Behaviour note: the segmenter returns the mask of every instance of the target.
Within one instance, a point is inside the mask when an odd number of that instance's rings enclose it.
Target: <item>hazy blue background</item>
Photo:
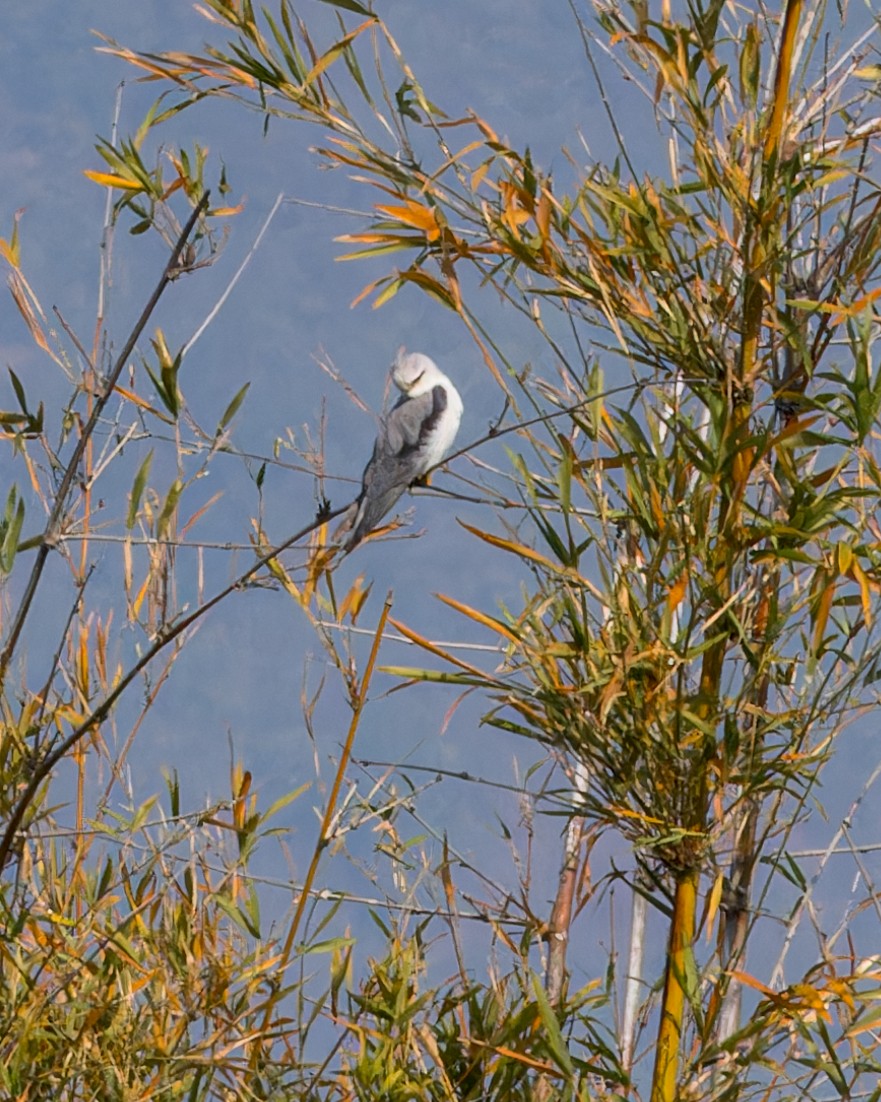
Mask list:
[[[380,311],[349,303],[386,265],[335,262],[341,248],[332,239],[358,224],[346,216],[286,201],[229,302],[186,359],[180,384],[195,419],[210,431],[238,387],[253,381],[234,433],[237,446],[263,456],[289,432],[303,446],[326,408],[327,489],[335,507],[351,499],[372,444],[375,426],[315,364],[327,356],[377,412],[381,407],[386,370],[399,344],[430,354],[455,381],[466,403],[459,443],[482,436],[502,405],[474,347],[454,316],[415,291],[404,291]],[[25,208],[21,229],[24,271],[47,309],[55,304],[89,347],[94,323],[104,192],[81,172],[105,167],[93,150],[97,134],[108,135],[117,85],[126,78],[121,131],[135,128],[156,93],[120,62],[96,51],[92,27],[135,49],[197,51],[218,33],[186,3],[110,0],[61,4],[38,0],[6,11],[0,58],[0,235],[8,236],[16,208]],[[231,745],[252,773],[263,804],[313,777],[313,759],[299,704],[304,681],[312,692],[326,673],[328,682],[316,714],[317,755],[324,776],[345,735],[349,715],[338,684],[305,620],[284,594],[266,590],[239,594],[209,616],[175,668],[129,758],[137,796],[160,789],[162,768],[179,769],[185,808],[226,795]],[[377,4],[429,95],[452,114],[472,106],[517,147],[529,145],[537,162],[567,180],[570,169],[560,147],[586,162],[582,137],[597,157],[610,155],[609,131],[567,3],[518,0],[391,0]],[[155,316],[174,348],[188,339],[222,293],[280,193],[289,199],[364,210],[373,197],[340,172],[320,172],[310,148],[320,131],[273,120],[264,139],[261,117],[217,102],[186,112],[166,128],[168,144],[200,142],[227,165],[233,200],[244,196],[247,209],[233,221],[228,248],[213,268],[178,281]],[[489,509],[416,496],[413,532],[425,528],[424,537],[367,547],[339,568],[338,593],[362,570],[375,588],[362,625],[375,624],[385,592],[394,590],[394,615],[431,638],[488,641],[430,596],[439,590],[490,612],[501,603],[520,609],[520,577],[455,525],[454,517],[492,527]],[[469,698],[448,718],[453,692],[424,686],[380,700],[394,682],[378,675],[355,749],[356,756],[468,772],[507,784],[539,757],[530,745],[477,726],[487,702]],[[521,808],[515,797],[449,780],[419,799],[424,824],[404,820],[403,830],[448,832],[451,846],[513,889],[516,881],[498,819],[516,831]],[[253,477],[260,460],[215,459],[202,499],[222,489],[225,499],[193,530],[193,539],[245,542],[258,501]],[[118,233],[108,327],[118,348],[165,262],[159,244]],[[34,397],[63,400],[68,394],[56,368],[33,346],[7,295],[0,298],[0,353]],[[312,518],[316,503],[310,478],[270,464],[264,489],[266,531],[280,541]],[[642,168],[661,168],[663,149],[643,99],[602,63],[620,123]],[[553,377],[555,367],[538,335],[484,294],[480,308],[512,362]],[[291,865],[270,843],[257,866],[266,876],[302,878],[317,828],[311,807],[323,801],[313,789],[289,812]],[[535,908],[545,915],[557,873],[559,820],[539,820]],[[95,543],[93,600],[119,584],[119,548]],[[234,578],[250,561],[249,552],[205,551],[208,587]],[[573,942],[572,961],[586,975],[602,975],[610,945],[591,937]],[[31,651],[53,647],[67,608],[47,600],[34,613],[46,637],[29,641]],[[179,552],[180,600],[194,599],[196,554]],[[351,842],[368,882],[373,874],[372,835],[367,831]],[[412,649],[391,643],[382,648],[383,663],[420,664]],[[311,25],[332,27],[332,10],[316,2],[298,7]],[[855,794],[851,783],[837,781],[823,795],[844,810]],[[850,754],[873,755],[873,732],[863,726],[852,737]],[[152,475],[160,488],[174,477],[169,452],[155,461]],[[290,903],[289,892],[266,893],[266,914],[281,914]],[[612,839],[594,855],[594,876],[607,872]],[[498,445],[480,450],[481,460],[508,468]],[[320,885],[367,891],[353,871],[348,880]],[[107,482],[109,509],[128,490]],[[832,892],[848,897],[852,866]],[[64,592],[65,569],[55,564],[55,595]],[[846,756],[828,776],[851,778]],[[370,638],[354,641],[363,657]],[[3,468],[3,482],[23,473]],[[453,471],[472,472],[463,458]]]
[[[466,403],[459,442],[482,436],[501,411],[500,398],[463,327],[443,308],[408,289],[379,311],[349,303],[386,265],[336,262],[334,237],[358,226],[353,218],[286,201],[224,309],[186,358],[180,384],[194,418],[210,431],[242,382],[253,382],[234,432],[237,446],[268,457],[277,437],[305,444],[326,408],[327,491],[336,507],[352,499],[376,427],[319,368],[315,358],[328,357],[375,411],[381,410],[387,368],[399,344],[429,353],[455,381]],[[97,135],[108,136],[118,82],[125,79],[120,133],[133,131],[158,92],[118,60],[97,52],[93,28],[134,49],[197,51],[219,32],[187,3],[37,3],[10,10],[0,50],[0,235],[9,236],[13,212],[20,207],[23,269],[47,311],[55,304],[88,348],[94,325],[105,191],[85,178],[82,170],[105,168],[94,149]],[[148,718],[128,759],[136,798],[160,789],[162,768],[178,768],[186,808],[227,793],[230,745],[251,771],[263,804],[313,777],[312,751],[302,718],[300,696],[328,675],[315,726],[322,772],[344,738],[349,716],[336,679],[303,617],[283,593],[249,590],[207,617]],[[598,105],[566,3],[403,3],[378,5],[430,95],[451,114],[474,107],[516,145],[529,144],[537,161],[567,171],[562,143],[584,155],[577,127],[589,124],[606,141]],[[214,267],[174,284],[155,317],[174,349],[188,339],[221,295],[281,192],[289,199],[364,211],[375,197],[339,172],[320,171],[310,147],[323,136],[318,129],[272,121],[264,138],[261,116],[212,102],[176,118],[158,135],[171,146],[199,141],[226,164],[234,201],[243,196],[246,211],[233,221],[228,246]],[[440,590],[490,612],[501,602],[520,608],[520,579],[456,525],[454,518],[491,525],[489,511],[422,495],[400,506],[415,505],[412,530],[426,535],[363,549],[338,571],[338,593],[362,570],[375,588],[361,624],[374,625],[386,591],[394,591],[394,615],[431,638],[487,641],[431,596]],[[510,784],[539,756],[530,745],[476,726],[487,702],[469,698],[448,718],[455,693],[427,686],[379,700],[394,682],[377,676],[355,750],[358,757],[461,770]],[[515,798],[448,781],[419,800],[427,825],[509,887],[515,883],[497,816],[515,831],[521,808]],[[116,237],[108,328],[117,349],[165,263],[162,247],[145,237],[130,239],[123,224]],[[245,542],[258,502],[253,476],[238,458],[219,458],[200,490],[204,501],[221,489],[225,499],[193,530],[192,539]],[[33,346],[9,298],[0,298],[0,352],[34,398],[63,401],[69,391],[57,368]],[[264,486],[266,528],[279,541],[312,518],[316,505],[311,478],[270,464]],[[555,368],[538,336],[486,296],[481,309],[513,363],[553,376]],[[323,801],[313,791],[289,813],[291,866],[271,844],[264,847],[258,867],[268,876],[301,878],[316,829],[311,807]],[[67,611],[67,571],[55,562],[48,597],[35,610],[29,650],[52,649]],[[559,820],[537,825],[551,845],[539,847],[537,912],[544,912],[557,873]],[[118,545],[93,543],[92,600],[114,592],[121,572]],[[207,588],[230,580],[250,562],[249,552],[205,552]],[[111,474],[101,487],[116,532],[129,482],[115,483]],[[195,598],[195,553],[178,554],[179,599]],[[325,4],[306,3],[300,9],[313,28],[327,27],[324,44],[333,40],[334,14]],[[174,479],[173,450],[157,448],[151,479],[162,490]],[[389,644],[381,652],[384,663],[421,663],[413,649]],[[374,836],[351,841],[370,878]],[[118,714],[121,740],[141,698],[136,689]],[[267,894],[266,914],[284,912],[291,895]],[[508,459],[498,445],[479,456],[508,470]],[[144,454],[131,447],[125,479]],[[366,889],[353,875],[349,881],[322,885]],[[124,629],[122,647],[133,647],[137,633]],[[354,638],[363,662],[370,641]]]

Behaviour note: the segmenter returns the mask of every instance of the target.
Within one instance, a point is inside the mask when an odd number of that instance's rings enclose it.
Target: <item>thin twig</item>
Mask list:
[[[110,286],[113,246],[115,227],[113,216],[113,192],[108,187],[106,195],[103,231],[100,246],[100,265],[95,337],[94,359],[97,364],[98,344],[97,338],[106,315],[108,290]],[[111,146],[117,149],[118,127],[125,81],[121,81],[117,87],[111,129]]]
[[[881,763],[873,771],[849,809],[826,849],[822,851],[820,862],[813,876],[804,889],[789,918],[782,948],[774,967],[769,986],[773,989],[779,986],[783,980],[785,960],[791,947],[804,910],[812,900],[813,893],[825,868],[826,862],[833,853],[840,852],[838,848],[842,838],[846,836],[847,825],[853,821],[860,806],[871,788],[881,776]]]
[[[279,207],[284,200],[284,193],[279,193],[271,210],[260,229],[251,247],[225,289],[212,309],[192,336],[185,344],[181,352],[182,358],[189,352],[218,314],[241,277],[249,265],[255,254]]]
[[[353,691],[351,703],[353,714],[327,802],[309,867],[297,905],[280,954],[279,967],[283,970],[290,959],[308,898],[313,886],[320,859],[331,837],[331,824],[336,813],[339,794],[362,713],[367,700],[367,694],[385,627],[392,605],[392,595],[389,591],[385,601],[361,683]],[[274,1001],[268,1000],[262,1033],[266,1034]]]
[[[0,871],[8,864],[16,836],[25,814],[40,786],[54,768],[85,735],[106,718],[117,701],[140,673],[169,645],[214,607],[236,590],[242,589],[253,576],[282,552],[328,521],[341,514],[345,510],[339,509],[328,514],[322,514],[301,530],[256,560],[254,564],[198,608],[161,634],[88,717],[39,762],[34,767],[30,780],[10,813],[0,844]]]
[[[0,658],[0,684],[4,681],[13,654],[30,609],[50,551],[57,541],[58,531],[67,503],[69,494],[88,443],[141,334],[168,284],[178,272],[178,263],[187,241],[198,219],[208,207],[209,195],[207,190],[192,213],[180,235],[159,281],[114,365],[78,438],[71,457],[66,467],[29,577]]]

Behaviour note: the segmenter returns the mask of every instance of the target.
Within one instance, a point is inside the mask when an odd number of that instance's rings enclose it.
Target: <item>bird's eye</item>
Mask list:
[[[411,388],[420,382],[424,375],[424,372],[420,372],[416,378],[411,381],[410,386]]]

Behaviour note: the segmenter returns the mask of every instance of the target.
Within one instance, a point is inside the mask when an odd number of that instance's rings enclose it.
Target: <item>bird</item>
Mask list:
[[[426,354],[408,353],[401,347],[391,368],[391,379],[402,395],[381,422],[371,458],[364,469],[360,494],[348,511],[335,535],[345,534],[340,547],[345,555],[349,553],[375,528],[408,488],[421,479],[444,457],[456,437],[463,410],[461,397],[452,382]]]

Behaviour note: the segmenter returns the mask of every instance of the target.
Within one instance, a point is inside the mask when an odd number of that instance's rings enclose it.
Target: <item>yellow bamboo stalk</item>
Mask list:
[[[386,624],[392,605],[392,594],[388,593],[374,637],[364,674],[360,684],[354,693],[352,703],[353,713],[330,793],[328,797],[317,840],[306,876],[302,886],[296,908],[276,965],[279,974],[283,973],[291,958],[306,906],[309,900],[321,857],[330,839],[332,822],[336,811],[340,792],[350,758],[355,737],[367,698],[368,691]],[[259,1058],[270,1025],[273,1010],[280,996],[276,994],[267,1000],[262,1026],[252,1053],[252,1062]]]
[[[678,1090],[679,1054],[687,1002],[686,978],[696,931],[697,902],[700,872],[696,865],[677,879],[651,1097],[651,1102],[675,1102]],[[765,307],[765,292],[762,280],[769,234],[778,231],[774,217],[764,223],[759,209],[748,228],[745,253],[747,258],[743,311],[743,337],[737,381],[738,393],[731,393],[732,408],[729,430],[735,449],[749,422],[750,403],[742,388],[751,386],[759,361],[759,347]],[[770,202],[770,186],[784,134],[795,45],[805,0],[787,0],[782,24],[771,109],[763,144],[761,204]],[[733,545],[724,537],[736,527],[744,487],[751,469],[751,457],[737,450],[732,467],[731,482],[719,521],[719,546],[715,574],[722,595],[729,588]],[[706,652],[701,671],[698,712],[711,720],[719,694],[724,652],[722,643]],[[694,813],[693,829],[705,829],[701,819],[704,801],[699,791]],[[702,790],[705,779],[698,780]]]
[[[650,1102],[674,1102],[678,1095],[679,1049],[684,1025],[687,996],[686,984],[695,932],[699,878],[699,869],[695,868],[683,873],[677,881],[674,899],[667,964]]]
[[[391,594],[388,594],[376,631],[363,678],[353,702],[353,715],[320,826],[319,836],[291,923],[281,953],[281,965],[286,965],[292,953],[295,941],[317,872],[319,861],[330,838],[331,825],[336,812],[339,795],[348,765],[355,736],[366,700],[370,682],[392,603]]]
[[[782,136],[786,112],[789,101],[789,86],[796,39],[805,0],[788,0],[784,16],[779,48],[777,68],[775,74],[772,113],[765,135],[764,152],[766,160],[779,148]]]

